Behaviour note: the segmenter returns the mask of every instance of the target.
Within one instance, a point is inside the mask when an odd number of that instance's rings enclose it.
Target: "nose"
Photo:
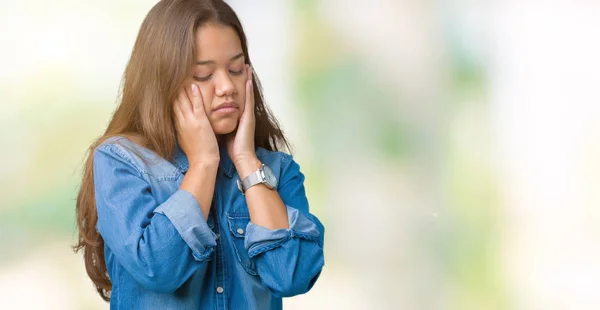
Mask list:
[[[226,96],[232,96],[235,91],[235,87],[231,79],[227,73],[223,73],[218,74],[216,78],[215,91],[217,96],[221,97]]]

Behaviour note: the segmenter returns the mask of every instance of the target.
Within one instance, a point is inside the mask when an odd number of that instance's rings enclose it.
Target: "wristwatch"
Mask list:
[[[259,169],[242,180],[237,179],[237,184],[240,191],[244,194],[251,187],[258,184],[265,184],[266,188],[273,189],[277,187],[277,179],[271,169],[267,166],[263,164]]]

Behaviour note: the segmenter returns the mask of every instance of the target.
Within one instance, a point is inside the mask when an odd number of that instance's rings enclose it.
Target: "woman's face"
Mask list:
[[[245,59],[239,38],[236,32],[230,27],[213,24],[207,24],[200,27],[197,32],[195,45],[197,53],[197,58],[193,70],[192,82],[199,87],[203,100],[206,113],[214,132],[219,135],[228,134],[234,131],[244,110],[245,94],[245,84],[247,80],[247,74],[245,68]]]

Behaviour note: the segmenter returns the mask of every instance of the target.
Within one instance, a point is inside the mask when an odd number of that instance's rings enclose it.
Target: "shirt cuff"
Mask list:
[[[154,210],[154,213],[162,214],[169,219],[183,239],[191,249],[195,259],[199,261],[203,261],[207,259],[213,251],[216,244],[216,235],[209,227],[205,219],[198,202],[194,196],[187,191],[179,189],[166,201]]]
[[[296,209],[286,205],[290,229],[278,229],[272,230],[249,222],[246,229],[245,247],[250,258],[258,255],[278,247],[282,245],[289,240],[295,237],[317,242],[320,234],[315,223]]]

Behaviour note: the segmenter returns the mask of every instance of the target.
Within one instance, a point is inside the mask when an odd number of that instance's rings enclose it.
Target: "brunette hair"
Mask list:
[[[83,250],[86,271],[103,300],[109,301],[112,284],[108,276],[104,255],[104,241],[96,229],[97,217],[94,188],[93,171],[93,151],[108,138],[115,136],[123,136],[153,151],[163,158],[172,158],[176,145],[176,133],[172,105],[182,84],[192,73],[193,66],[196,61],[195,38],[197,29],[203,25],[210,23],[231,27],[238,34],[247,64],[251,65],[246,37],[239,19],[231,7],[222,0],[162,0],[151,9],[141,25],[131,56],[124,73],[120,101],[105,132],[89,147],[84,166],[82,180],[76,200],[76,211],[78,231],[78,241],[73,247],[76,252]],[[254,73],[253,80],[255,107],[255,145],[275,152],[283,148],[290,151],[290,146],[273,114],[264,102],[262,91],[258,77]]]

